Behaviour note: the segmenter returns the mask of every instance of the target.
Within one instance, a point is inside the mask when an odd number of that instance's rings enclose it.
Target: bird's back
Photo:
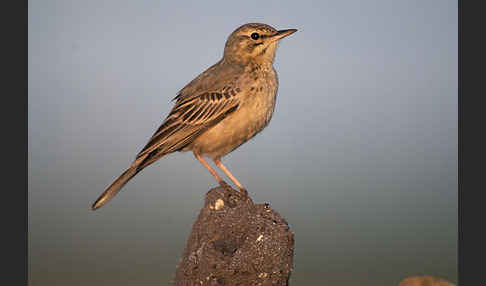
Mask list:
[[[175,98],[178,102],[189,100],[206,92],[214,92],[221,91],[225,86],[230,85],[244,72],[244,66],[227,62],[222,59],[204,71],[191,81],[183,88],[178,92]]]

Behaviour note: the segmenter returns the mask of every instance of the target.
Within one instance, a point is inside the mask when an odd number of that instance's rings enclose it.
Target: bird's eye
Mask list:
[[[260,36],[259,34],[255,32],[256,33],[252,33],[251,36],[251,37],[253,40],[257,40],[261,37]]]

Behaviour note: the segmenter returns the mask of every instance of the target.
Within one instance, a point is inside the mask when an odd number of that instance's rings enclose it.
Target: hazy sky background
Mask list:
[[[221,58],[226,37],[240,25],[249,22],[263,22],[279,29],[298,28],[298,32],[283,40],[278,48],[275,65],[280,81],[276,110],[269,126],[256,137],[222,160],[246,187],[256,203],[267,202],[286,219],[295,235],[295,254],[291,285],[397,285],[404,277],[424,274],[438,276],[457,283],[457,45],[457,1],[220,1],[46,1],[29,1],[29,49],[28,53],[29,113],[29,285],[166,285],[173,277],[193,223],[203,203],[204,193],[217,184],[209,173],[190,153],[173,153],[140,172],[109,204],[95,212],[89,210],[93,201],[131,162],[168,113],[175,93],[201,72]]]

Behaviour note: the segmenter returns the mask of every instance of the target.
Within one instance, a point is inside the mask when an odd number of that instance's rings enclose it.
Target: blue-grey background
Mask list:
[[[202,205],[205,192],[217,184],[209,173],[190,153],[171,154],[141,172],[107,205],[94,213],[90,209],[92,202],[130,163],[165,117],[178,90],[221,57],[226,38],[236,27],[248,22],[264,22],[279,29],[296,28],[300,31],[281,41],[275,63],[280,82],[276,111],[269,126],[263,132],[222,160],[248,189],[256,203],[267,202],[286,218],[295,236],[295,254],[291,285],[396,285],[404,277],[424,274],[438,276],[457,283],[457,45],[457,1],[247,1],[84,1],[29,1],[28,99],[29,103],[29,285],[165,285],[171,281],[192,225]]]

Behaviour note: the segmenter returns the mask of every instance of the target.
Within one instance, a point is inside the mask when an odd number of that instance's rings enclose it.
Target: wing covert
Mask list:
[[[178,100],[169,114],[161,125],[153,135],[147,144],[137,156],[137,158],[157,150],[165,153],[169,153],[180,149],[188,145],[204,131],[220,121],[238,107],[239,101],[236,97],[226,92],[206,92],[186,100]]]

